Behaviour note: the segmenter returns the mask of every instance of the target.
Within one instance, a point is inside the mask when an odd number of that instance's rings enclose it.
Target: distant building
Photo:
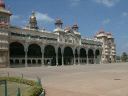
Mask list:
[[[116,53],[115,48],[114,39],[110,33],[100,32],[92,39],[82,38],[80,33],[78,24],[74,24],[71,28],[70,26],[63,28],[63,23],[61,19],[56,19],[54,32],[50,32],[46,30],[41,30],[38,26],[35,13],[33,12],[29,19],[28,25],[24,28],[18,28],[10,24],[10,16],[13,14],[9,11],[5,9],[5,3],[1,0],[0,1],[0,67],[11,67],[26,66],[24,67],[31,66],[41,66],[45,65],[58,66],[64,65],[91,64],[95,64],[108,63],[115,62]]]
[[[95,40],[97,40],[101,42],[102,42],[102,56],[101,57],[102,63],[109,63],[116,62],[116,45],[114,41],[114,39],[111,33],[109,32],[104,32],[104,30],[100,30],[100,33],[99,31],[95,37]]]

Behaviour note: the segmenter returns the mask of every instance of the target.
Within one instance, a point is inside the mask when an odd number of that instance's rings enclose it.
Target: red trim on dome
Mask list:
[[[5,8],[5,4],[3,0],[0,0],[0,7]]]

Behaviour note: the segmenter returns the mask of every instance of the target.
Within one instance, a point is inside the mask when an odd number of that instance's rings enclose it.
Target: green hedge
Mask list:
[[[24,95],[26,96],[39,96],[44,90],[41,85],[40,85],[36,82],[32,80],[22,79],[24,78],[12,77],[0,77],[0,80],[7,80],[7,81],[19,83],[24,84],[31,86],[32,86],[29,91],[30,92],[26,92],[29,93]]]

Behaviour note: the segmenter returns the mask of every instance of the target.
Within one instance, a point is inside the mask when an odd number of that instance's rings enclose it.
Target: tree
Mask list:
[[[127,62],[127,60],[128,56],[126,52],[123,52],[121,58],[121,59],[123,62]]]

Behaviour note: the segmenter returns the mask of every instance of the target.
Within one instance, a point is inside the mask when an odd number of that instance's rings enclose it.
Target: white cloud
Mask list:
[[[36,15],[37,21],[44,23],[49,23],[54,22],[54,19],[49,16],[46,14],[38,12],[36,12]]]
[[[128,12],[123,12],[122,15],[123,17],[127,17],[128,16]]]
[[[12,15],[11,18],[11,23],[12,25],[22,27],[20,26],[25,26],[27,22],[27,20],[25,20],[22,16],[18,15]]]
[[[109,18],[107,18],[103,21],[103,25],[109,24],[111,21]]]
[[[120,0],[93,0],[96,2],[100,4],[102,4],[108,7],[111,7],[117,4]]]
[[[79,4],[81,0],[70,0],[71,6],[75,6],[79,5]]]
[[[20,19],[20,16],[18,15],[12,15],[11,17],[11,21],[12,20]]]

